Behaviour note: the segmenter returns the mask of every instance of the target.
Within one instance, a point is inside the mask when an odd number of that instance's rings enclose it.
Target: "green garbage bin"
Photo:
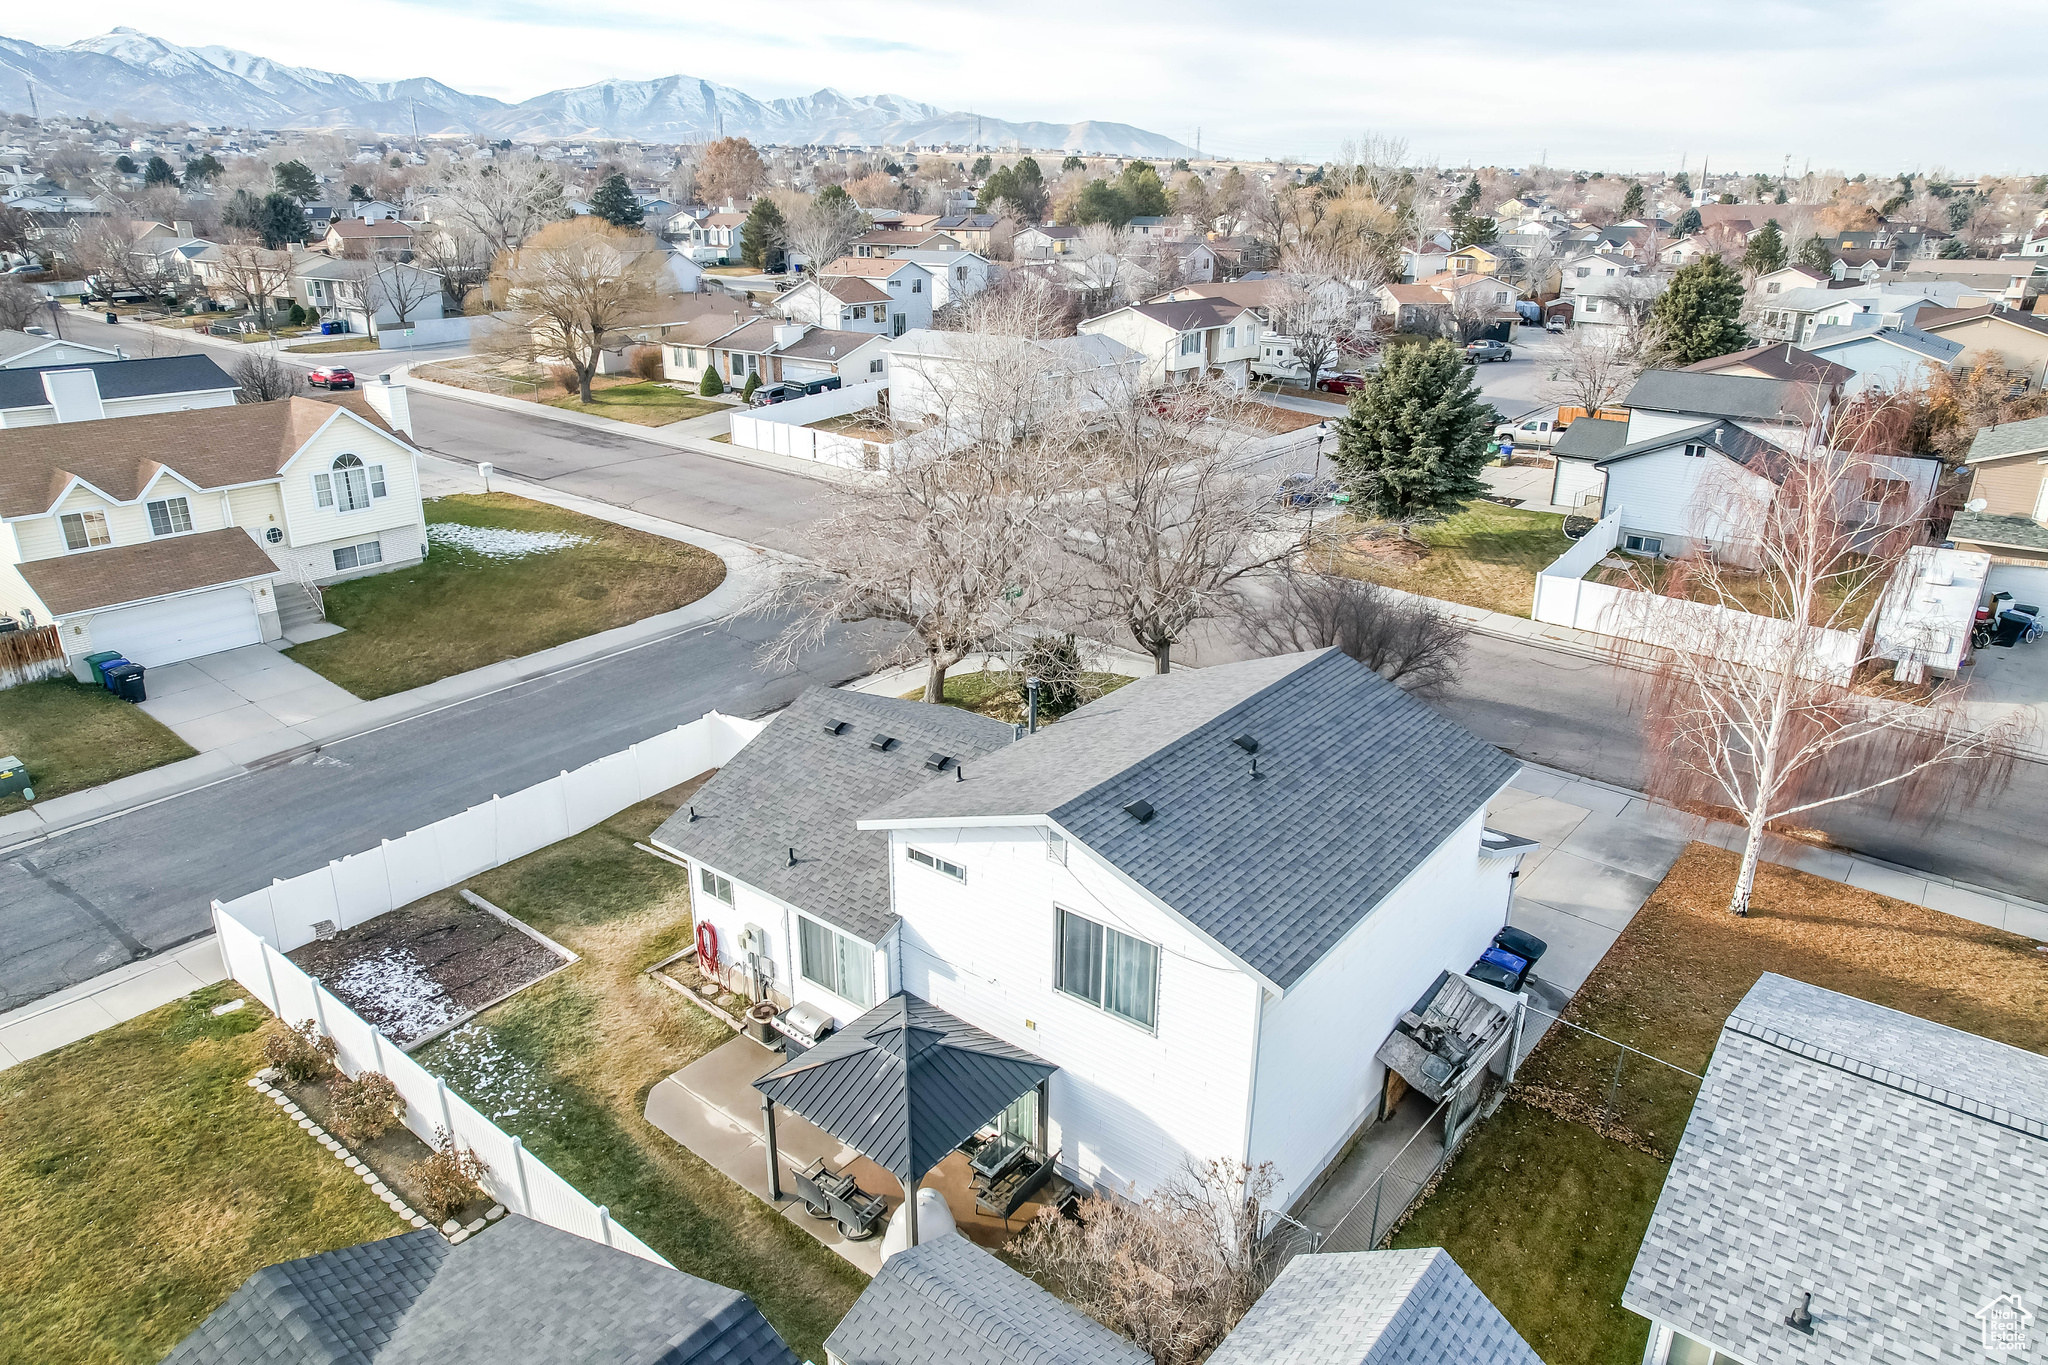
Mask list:
[[[20,794],[24,800],[32,802],[35,798],[31,776],[23,763],[17,756],[0,757],[0,796]]]
[[[93,681],[100,686],[105,686],[104,667],[107,663],[120,660],[123,656],[117,651],[103,651],[85,656],[85,661],[90,667]]]

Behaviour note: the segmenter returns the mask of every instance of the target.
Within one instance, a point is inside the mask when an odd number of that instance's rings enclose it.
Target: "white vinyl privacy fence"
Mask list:
[[[339,929],[351,927],[580,832],[693,776],[722,765],[762,729],[762,723],[714,713],[507,797],[500,797],[321,868],[212,906],[213,918],[229,974],[283,1020],[315,1020],[338,1045],[338,1063],[351,1075],[374,1069],[390,1077],[406,1101],[405,1125],[430,1143],[441,1128],[490,1164],[482,1183],[496,1200],[512,1211],[661,1264],[664,1260],[507,1134],[294,964],[284,953],[314,940],[323,921]]]
[[[734,411],[731,421],[731,443],[861,471],[880,468],[892,458],[893,445],[817,429],[809,425],[876,407],[887,386],[879,382],[849,385],[781,403]]]
[[[1538,576],[1532,613],[1533,619],[1660,647],[1711,653],[1735,663],[1776,671],[1791,657],[1822,680],[1847,685],[1863,652],[1860,637],[1847,632],[1807,627],[1804,632],[1783,620],[1586,580],[1585,576],[1617,546],[1620,535],[1620,512],[1610,513]]]

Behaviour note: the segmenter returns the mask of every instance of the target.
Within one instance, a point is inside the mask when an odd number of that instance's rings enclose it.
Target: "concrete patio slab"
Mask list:
[[[1532,978],[1558,987],[1568,995],[1577,992],[1619,935],[1608,927],[1519,895],[1514,901],[1508,922],[1543,939],[1548,947]]]
[[[1553,796],[1573,779],[1564,774],[1556,773],[1524,765],[1510,781],[1509,788],[1542,796]]]
[[[270,698],[258,700],[257,704],[285,725],[297,725],[355,704],[358,699],[335,684],[323,680],[316,683],[297,687]]]
[[[151,697],[141,708],[201,752],[247,747],[258,737],[362,706],[358,697],[268,646],[244,647],[151,670],[146,683]],[[245,763],[264,754],[251,751],[236,757]],[[169,689],[159,688],[160,675],[169,675]]]
[[[1659,878],[1636,874],[1558,849],[1533,874],[1520,880],[1520,895],[1606,927],[1618,935],[1656,887]]]
[[[1669,822],[1657,818],[1633,819],[1590,812],[1562,842],[1559,850],[1656,881],[1661,880],[1696,835],[1696,828],[1684,828],[1685,816]]]
[[[1554,799],[1598,813],[1612,816],[1621,814],[1636,797],[1611,788],[1583,781],[1573,781],[1560,788],[1554,795]]]

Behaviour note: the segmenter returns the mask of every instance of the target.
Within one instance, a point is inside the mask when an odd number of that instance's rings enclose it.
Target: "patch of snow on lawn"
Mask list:
[[[475,526],[458,523],[432,523],[426,528],[430,540],[493,559],[516,559],[588,543],[593,538],[566,532],[539,532]]]
[[[359,1011],[401,1047],[455,1019],[461,1011],[408,948],[388,947],[352,962],[328,984],[332,992],[357,1004]]]
[[[538,1069],[530,1062],[505,1050],[491,1030],[472,1022],[448,1033],[435,1045],[432,1070],[493,1122],[515,1117],[525,1123],[561,1117],[562,1104]]]

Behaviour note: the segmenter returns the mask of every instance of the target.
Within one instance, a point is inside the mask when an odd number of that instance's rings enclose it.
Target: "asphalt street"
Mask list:
[[[410,398],[415,440],[424,448],[471,464],[489,460],[499,469],[532,482],[802,556],[809,553],[804,529],[836,510],[834,486],[813,479],[611,433],[415,391]]]
[[[239,895],[279,877],[288,877],[598,758],[712,710],[752,717],[788,704],[806,685],[839,683],[867,671],[857,634],[843,631],[795,672],[766,673],[756,668],[756,647],[776,629],[772,621],[751,619],[698,629],[322,748],[316,755],[264,769],[0,854],[0,1012],[210,930],[209,901]]]

